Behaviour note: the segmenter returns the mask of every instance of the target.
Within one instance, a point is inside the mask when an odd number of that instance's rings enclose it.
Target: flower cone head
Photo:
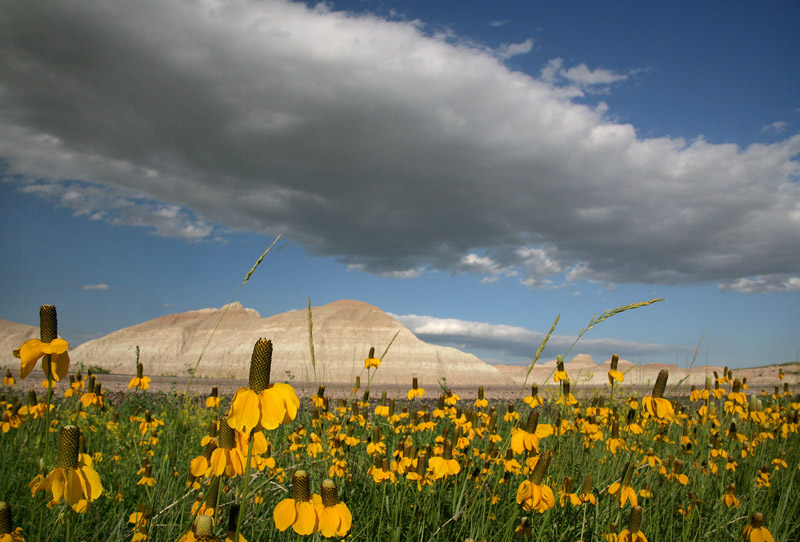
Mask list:
[[[227,421],[227,417],[221,417],[220,419],[218,433],[218,446],[221,448],[232,449],[235,445],[235,432],[233,428],[231,428]]]
[[[80,444],[80,430],[73,425],[63,426],[60,433],[57,454],[57,467],[63,469],[77,469],[78,463]]]
[[[535,466],[533,472],[531,476],[531,481],[535,484],[541,484],[543,480],[546,475],[552,456],[552,452],[548,451],[540,457]]]
[[[9,534],[13,531],[13,524],[11,510],[6,502],[0,502],[0,538],[2,535]]]
[[[525,431],[531,434],[535,434],[538,426],[539,414],[538,410],[532,410],[529,415],[527,421],[525,428]]]
[[[57,320],[56,307],[52,305],[42,305],[40,308],[40,338],[42,342],[48,343],[57,338]]]
[[[296,470],[293,476],[292,487],[292,498],[296,501],[308,502],[311,499],[310,478],[307,472],[303,470]]]
[[[652,394],[652,398],[663,398],[663,395],[666,388],[669,373],[666,369],[662,369],[659,373],[655,382]]]
[[[638,533],[641,529],[640,530],[642,519],[642,506],[634,506],[631,510],[628,523],[628,530],[632,533]]]
[[[195,518],[194,524],[195,526],[195,534],[197,538],[204,537],[214,537],[213,526],[213,518],[209,516],[200,515]]]
[[[249,387],[257,394],[269,387],[273,347],[271,340],[261,338],[255,343],[251,359],[249,378]]]

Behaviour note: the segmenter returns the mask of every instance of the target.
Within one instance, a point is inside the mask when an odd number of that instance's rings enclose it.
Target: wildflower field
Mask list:
[[[542,391],[528,383],[514,402],[494,400],[477,388],[477,399],[463,400],[445,386],[424,390],[413,379],[403,396],[391,397],[369,384],[382,363],[373,351],[365,356],[366,386],[359,382],[342,397],[328,397],[322,384],[312,397],[298,397],[291,385],[270,380],[271,354],[281,345],[255,336],[249,384],[226,398],[210,387],[208,395],[153,392],[141,363],[123,399],[115,404],[103,394],[102,375],[82,374],[70,366],[66,341],[57,338],[55,307],[43,306],[41,339],[27,342],[19,348],[19,371],[7,371],[1,391],[0,452],[0,541],[123,540],[291,540],[310,539],[418,541],[513,540],[571,541],[800,540],[800,436],[798,432],[799,401],[788,384],[770,394],[755,393],[730,370],[683,396],[675,394],[665,370],[645,396],[631,395],[614,363],[606,386],[577,395],[561,362]],[[18,378],[42,375],[30,372],[39,361],[46,377],[37,392],[17,392]]]

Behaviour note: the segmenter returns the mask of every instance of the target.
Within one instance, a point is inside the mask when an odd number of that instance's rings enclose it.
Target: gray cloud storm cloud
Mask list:
[[[424,25],[342,13],[288,2],[130,2],[5,2],[0,11],[0,166],[4,179],[96,220],[152,226],[158,234],[191,239],[210,238],[229,228],[285,235],[315,255],[332,256],[370,273],[412,277],[424,270],[485,273],[490,281],[506,275],[534,287],[551,287],[561,279],[675,284],[714,282],[725,288],[752,292],[800,289],[800,191],[798,187],[800,135],[746,147],[695,140],[638,137],[633,125],[615,123],[603,108],[573,102],[567,84],[624,84],[625,76],[553,59],[547,77],[537,78],[510,70],[502,61],[509,51],[493,51],[426,33]]]

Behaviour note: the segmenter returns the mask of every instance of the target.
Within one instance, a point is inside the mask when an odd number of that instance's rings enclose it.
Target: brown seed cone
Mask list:
[[[213,527],[213,519],[209,516],[200,515],[196,517],[194,522],[195,528],[195,535],[198,537],[205,537],[214,536]]]
[[[418,456],[416,474],[421,477],[425,475],[427,470],[427,456],[424,452]]]
[[[143,366],[141,362],[138,362],[137,365],[137,378],[142,379],[143,377]]]
[[[11,510],[6,502],[0,502],[0,535],[8,534],[13,531],[13,524]]]
[[[751,517],[751,524],[754,529],[760,528],[764,523],[764,518],[762,513],[756,512]]]
[[[328,507],[332,507],[336,505],[339,501],[337,488],[334,481],[330,479],[327,479],[323,481],[321,488],[321,495],[322,501],[324,506]]]
[[[642,518],[642,506],[636,506],[632,508],[629,518],[628,525],[628,530],[632,533],[636,533],[640,531]]]
[[[525,428],[526,432],[533,434],[536,432],[538,425],[539,418],[539,414],[538,410],[533,410],[529,414]]]
[[[573,485],[573,480],[571,477],[567,476],[564,478],[563,487],[566,494],[572,493]]]
[[[617,354],[613,354],[611,360],[611,370],[618,370],[618,367],[619,357]]]
[[[216,508],[217,503],[219,494],[220,482],[220,476],[214,476],[211,481],[205,495],[204,502],[206,506],[212,508]]]
[[[218,446],[215,442],[211,441],[206,446],[203,453],[203,457],[208,460],[210,460],[211,456]]]
[[[235,430],[228,425],[227,417],[221,417],[220,420],[218,434],[218,445],[220,448],[231,449],[235,447]]]
[[[52,305],[42,305],[40,308],[40,338],[42,342],[48,343],[57,338],[57,320],[56,307]]]
[[[588,494],[591,492],[593,484],[593,476],[590,474],[585,478],[582,491],[582,494]]]
[[[308,502],[311,498],[310,479],[309,475],[303,470],[296,470],[293,476],[292,485],[292,498],[296,501]]]
[[[57,454],[57,467],[63,469],[76,469],[78,465],[78,457],[80,445],[80,430],[73,425],[63,426],[60,433]]]
[[[652,394],[652,398],[663,398],[664,391],[665,391],[669,373],[666,369],[662,369],[659,373],[655,382]]]
[[[531,476],[531,481],[535,484],[541,484],[547,472],[552,456],[552,452],[548,451],[540,457],[535,467]]]
[[[612,438],[617,439],[619,438],[619,422],[615,419],[612,424],[612,429],[611,434]]]
[[[273,346],[271,340],[261,338],[255,343],[251,359],[249,378],[249,387],[257,394],[269,387],[270,383],[270,376]]]
[[[240,505],[235,503],[231,505],[229,510],[228,525],[228,531],[235,532],[236,530],[240,509]]]

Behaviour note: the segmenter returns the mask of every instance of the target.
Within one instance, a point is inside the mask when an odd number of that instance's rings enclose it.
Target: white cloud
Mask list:
[[[496,52],[497,56],[502,59],[507,59],[517,55],[529,53],[533,47],[533,38],[529,38],[522,42],[514,44],[504,44],[499,47]]]
[[[3,3],[0,18],[0,161],[4,178],[90,219],[150,227],[159,235],[208,240],[226,228],[284,234],[313,255],[334,256],[369,273],[416,276],[424,270],[465,271],[463,259],[471,254],[491,260],[486,277],[513,275],[537,288],[559,285],[565,273],[607,283],[731,283],[756,276],[771,281],[797,274],[800,264],[800,165],[800,136],[746,147],[670,138],[642,138],[633,126],[610,121],[607,109],[574,103],[572,98],[603,90],[633,74],[552,60],[538,79],[507,68],[495,52],[445,32],[437,40],[419,22],[389,21],[275,0],[254,3],[234,0],[221,4],[181,2],[57,2],[40,11],[21,3]]]
[[[782,292],[800,292],[800,277],[796,276],[761,276],[757,277],[740,278],[736,280],[721,284],[720,289],[724,291],[729,290],[735,291],[743,293],[756,294]]]
[[[496,28],[504,26],[511,22],[509,21],[511,20],[494,20],[489,23],[490,28],[491,27]]]
[[[762,127],[761,131],[765,133],[779,134],[785,132],[788,126],[786,122],[782,121],[777,121],[770,124],[766,125]]]
[[[98,284],[91,284],[85,285],[80,288],[83,290],[109,290],[110,286],[106,284],[102,283]]]
[[[413,314],[403,315],[389,314],[424,341],[445,346],[455,346],[469,350],[487,351],[506,357],[505,361],[530,362],[546,333],[534,331],[518,326],[505,325]],[[579,351],[597,358],[606,357],[614,353],[625,353],[628,357],[638,354],[659,355],[657,354],[673,355],[677,352],[685,352],[694,351],[692,346],[668,345],[602,338],[598,339],[585,338],[580,341]],[[555,334],[550,337],[544,356],[552,357],[567,350],[575,340],[574,336]]]

